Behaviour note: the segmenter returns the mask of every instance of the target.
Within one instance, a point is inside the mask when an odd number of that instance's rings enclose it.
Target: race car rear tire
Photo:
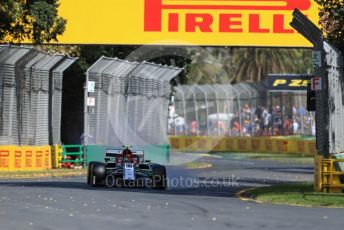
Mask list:
[[[104,163],[100,162],[90,162],[89,165],[87,178],[87,182],[90,186],[94,187],[97,186],[102,185],[103,182],[106,176],[105,174],[106,170],[106,166]]]
[[[87,184],[91,186],[91,162],[88,166],[87,177]]]
[[[164,166],[160,165],[155,165],[153,166],[152,167],[153,174],[152,177],[152,184],[154,189],[165,190],[167,187],[166,169]]]

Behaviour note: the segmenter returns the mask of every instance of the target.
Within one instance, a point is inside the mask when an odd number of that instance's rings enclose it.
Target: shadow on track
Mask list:
[[[166,190],[157,190],[149,188],[134,188],[114,187],[110,188],[105,186],[91,187],[85,183],[81,177],[76,178],[76,180],[70,181],[57,181],[54,179],[49,179],[52,181],[6,181],[0,182],[0,187],[20,187],[24,189],[27,187],[33,188],[37,188],[70,189],[77,189],[89,191],[112,192],[140,193],[147,194],[173,195],[194,196],[219,197],[234,197],[237,192],[245,189],[254,187],[280,184],[287,183],[296,183],[289,181],[283,181],[259,179],[245,178],[237,179],[238,186],[226,186],[222,184],[213,185],[209,185],[207,181],[212,180],[209,178],[200,178],[203,182],[198,187],[184,188],[170,188]]]
[[[105,187],[91,187],[86,184],[86,177],[62,178],[34,180],[16,180],[0,181],[0,188],[22,187],[37,188],[39,189],[50,188],[58,190],[69,189],[75,189],[87,191],[111,192],[118,193],[136,193],[149,194],[172,195],[194,196],[215,197],[234,197],[237,192],[249,188],[287,183],[298,183],[286,177],[279,179],[265,179],[267,174],[277,172],[295,175],[309,175],[313,174],[313,166],[287,165],[282,165],[269,162],[253,161],[247,162],[245,161],[241,162],[219,159],[203,158],[198,161],[211,160],[213,168],[198,170],[190,170],[177,166],[167,165],[168,190],[156,190],[149,188],[131,188],[115,187],[111,188]],[[173,180],[182,178],[194,181],[189,185],[185,182],[184,186],[180,183],[176,186],[171,186]],[[240,178],[241,172],[234,171],[238,169],[249,173],[250,174]],[[239,177],[228,177],[228,175],[234,175],[235,172]],[[227,175],[224,177],[220,178],[219,175]]]

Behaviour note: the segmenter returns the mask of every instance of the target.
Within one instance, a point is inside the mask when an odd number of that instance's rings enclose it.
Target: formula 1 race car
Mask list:
[[[123,146],[123,149],[107,149],[105,155],[105,163],[96,161],[90,162],[88,167],[87,182],[91,187],[105,185],[109,187],[150,187],[156,189],[166,189],[167,185],[166,180],[166,170],[165,166],[153,163],[147,160],[144,160],[144,150],[131,150],[129,146]]]

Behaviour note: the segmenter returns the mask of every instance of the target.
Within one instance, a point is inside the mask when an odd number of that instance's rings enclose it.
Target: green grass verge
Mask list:
[[[269,160],[284,163],[296,164],[313,165],[314,163],[314,158],[310,156],[304,156],[300,154],[289,154],[269,153],[216,153],[217,156],[221,156],[225,158],[235,159],[240,160],[244,159],[263,160]]]
[[[209,163],[199,162],[192,162],[184,164],[183,163],[183,167],[187,169],[200,169],[211,168],[212,166],[213,165]]]
[[[299,205],[317,207],[323,207],[344,208],[344,194],[334,194],[318,193],[314,192],[313,185],[311,184],[293,184],[291,185],[279,185],[268,187],[262,187],[247,191],[243,195],[247,197],[250,197],[258,201],[284,204],[295,205]]]
[[[298,135],[292,135],[288,136],[273,136],[273,138],[285,139],[292,140],[301,140],[305,141],[310,140],[315,140],[315,137],[314,136]]]
[[[78,176],[82,176],[86,175],[87,171],[88,170],[82,169],[50,169],[52,170],[36,171],[18,171],[10,172],[4,171],[0,172],[0,180],[3,179],[20,179],[39,178],[48,178],[67,177]]]

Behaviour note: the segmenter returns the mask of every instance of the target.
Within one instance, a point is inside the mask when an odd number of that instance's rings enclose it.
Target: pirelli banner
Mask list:
[[[0,146],[0,172],[25,171],[41,171],[53,168],[52,167],[51,156],[51,150],[50,146]],[[0,177],[1,180],[1,174]]]
[[[271,74],[272,75],[268,75],[267,82],[268,80],[268,88],[270,92],[285,92],[302,91],[306,92],[307,90],[307,86],[310,82],[311,78],[315,76],[311,75],[302,75],[296,74],[284,75],[286,74],[281,75],[277,75]]]
[[[317,152],[314,140],[303,140],[300,138],[290,139],[282,137],[211,137],[199,136],[195,137],[189,136],[170,136],[169,138],[172,149],[179,151],[186,152],[237,152],[270,153],[301,154],[303,155],[314,156]]]
[[[292,19],[292,11],[297,8],[307,15],[311,21],[318,25],[318,5],[312,0],[60,0],[59,15],[67,19],[67,26],[64,35],[58,38],[60,44],[144,44],[167,45],[242,46],[302,47],[311,47],[310,43],[293,29],[289,25]]]

